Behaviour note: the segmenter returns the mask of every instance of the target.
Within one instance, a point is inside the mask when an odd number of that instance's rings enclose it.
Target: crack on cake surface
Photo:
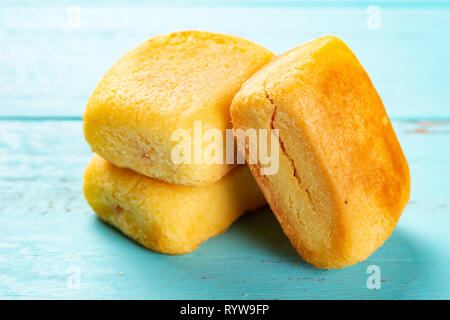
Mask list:
[[[311,193],[309,189],[305,187],[302,179],[298,175],[294,160],[290,157],[286,151],[284,143],[281,138],[279,133],[278,135],[278,140],[281,151],[286,157],[290,163],[292,168],[293,174],[300,188],[304,190],[307,196],[309,202],[311,206],[313,212],[318,213],[313,203]],[[270,129],[275,130],[274,122],[277,112],[277,106],[272,99],[268,93],[266,88],[264,86],[264,91],[266,99],[268,100],[273,107],[273,111],[271,116],[270,125]]]

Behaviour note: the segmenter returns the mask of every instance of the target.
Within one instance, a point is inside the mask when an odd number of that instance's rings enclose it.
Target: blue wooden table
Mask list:
[[[114,1],[32,1],[21,0],[0,2],[0,299],[42,298],[153,299],[230,299],[317,299],[344,298],[369,299],[450,298],[450,3],[445,1],[327,1],[319,3],[311,1],[222,1],[211,3],[207,1],[174,2]],[[168,256],[149,251],[98,220],[84,200],[81,190],[83,170],[92,154],[82,135],[82,114],[86,100],[103,74],[119,57],[142,41],[156,34],[183,29],[201,29],[238,35],[259,43],[278,53],[325,34],[336,34],[349,44],[367,70],[384,101],[410,165],[412,180],[411,200],[391,238],[365,262],[340,270],[322,271],[304,263],[292,248],[269,209],[244,216],[225,233],[206,242],[195,252],[182,256]],[[374,265],[381,273],[381,289],[368,289],[367,282]]]

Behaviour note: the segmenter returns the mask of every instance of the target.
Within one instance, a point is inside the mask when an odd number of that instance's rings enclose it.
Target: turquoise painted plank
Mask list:
[[[412,176],[412,191],[411,200],[391,238],[366,261],[345,269],[327,271],[319,270],[303,262],[291,247],[269,209],[250,214],[242,218],[223,234],[207,241],[196,252],[182,256],[170,256],[154,253],[138,245],[98,220],[85,202],[81,193],[82,171],[90,156],[90,151],[82,136],[82,123],[78,121],[0,121],[0,299],[43,298],[167,298],[245,299],[348,298],[365,299],[450,298],[450,237],[448,231],[450,220],[450,121],[427,122],[395,121],[394,125],[410,165]],[[368,275],[365,270],[373,264],[381,269],[381,290],[369,290],[366,285]],[[67,286],[79,270],[80,286]]]
[[[449,0],[436,0],[432,1],[420,0],[374,0],[370,1],[358,0],[323,0],[319,1],[309,0],[217,0],[213,1],[207,0],[41,0],[37,2],[33,0],[3,0],[1,5],[10,7],[13,6],[32,6],[36,7],[80,5],[85,6],[118,6],[122,5],[133,6],[158,6],[181,7],[366,7],[370,5],[382,5],[386,7],[393,7],[397,8],[412,7],[426,8],[433,7],[445,7],[449,5]]]
[[[323,35],[334,34],[345,40],[355,52],[367,70],[379,92],[391,116],[398,119],[421,118],[450,119],[450,91],[448,86],[450,71],[448,60],[450,48],[450,6],[444,1],[407,3],[402,1],[373,2],[379,5],[381,17],[380,29],[371,29],[367,27],[366,3],[356,5],[354,1],[330,1],[319,7],[312,6],[310,2],[295,3],[288,1],[277,7],[273,1],[257,7],[249,7],[254,1],[246,1],[247,5],[228,4],[202,5],[177,7],[169,4],[165,6],[144,4],[140,1],[133,1],[128,8],[118,2],[111,6],[99,2],[95,5],[87,1],[75,2],[70,4],[79,4],[79,26],[74,20],[74,11],[68,10],[64,2],[47,1],[29,6],[27,0],[1,3],[0,19],[0,117],[81,117],[87,98],[104,73],[119,57],[142,41],[156,34],[185,29],[201,29],[238,35],[262,44],[278,53]]]

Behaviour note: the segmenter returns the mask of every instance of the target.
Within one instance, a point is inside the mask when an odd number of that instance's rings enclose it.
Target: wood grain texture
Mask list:
[[[216,2],[197,1],[190,5],[182,1],[173,2],[182,6],[161,5],[161,1],[152,2],[132,1],[125,5],[117,0],[108,6],[105,2],[82,1],[76,2],[43,1],[39,4],[22,1],[8,1],[1,4],[0,19],[0,117],[31,116],[60,116],[81,117],[88,97],[106,70],[126,52],[141,42],[157,34],[186,29],[198,29],[231,34],[244,37],[261,44],[275,52],[279,53],[323,35],[333,34],[341,38],[353,49],[368,72],[387,107],[390,115],[395,118],[424,118],[450,117],[450,91],[447,87],[450,64],[446,63],[450,48],[450,25],[450,7],[447,2],[440,1],[430,2],[380,1],[369,2],[343,1],[329,1],[317,4],[313,1],[284,1],[280,3],[273,1]],[[371,29],[367,27],[368,14],[367,7],[374,4],[380,7],[380,29]],[[78,4],[78,14],[69,7]],[[74,21],[79,16],[79,27]]]
[[[413,182],[411,200],[391,238],[366,261],[345,269],[326,271],[319,270],[303,262],[292,248],[269,209],[244,216],[225,233],[206,242],[194,253],[182,256],[168,256],[152,252],[140,246],[98,220],[84,200],[81,192],[82,172],[92,153],[82,137],[82,121],[0,121],[0,299],[55,298],[170,299],[183,298],[228,299],[289,299],[306,298],[315,299],[348,298],[365,299],[450,298],[450,238],[447,233],[450,220],[449,188],[450,184],[450,154],[441,150],[448,150],[450,141],[450,123],[445,121],[435,122],[395,121],[394,125],[411,167]],[[365,272],[370,264],[381,267],[381,290],[370,290],[365,286],[369,275]],[[71,289],[66,286],[73,267],[80,269],[80,289]]]
[[[180,298],[292,299],[303,298],[315,299],[348,298],[363,299],[450,298],[450,238],[448,231],[450,220],[450,91],[448,87],[450,68],[448,61],[450,46],[450,1],[307,1],[237,0],[150,1],[32,0],[11,0],[0,2],[0,299],[47,298],[175,299]],[[82,172],[92,153],[83,139],[81,117],[88,97],[106,70],[126,52],[144,40],[157,34],[182,29],[202,29],[245,37],[279,53],[325,34],[337,35],[349,44],[367,70],[380,94],[391,117],[410,166],[412,177],[411,200],[391,238],[365,262],[342,270],[322,271],[304,263],[292,248],[269,209],[243,217],[225,233],[206,242],[194,253],[183,256],[168,256],[152,252],[138,245],[97,219],[83,198],[81,190]],[[371,265],[380,266],[382,281],[380,290],[367,290],[367,268]],[[380,29],[367,29],[368,5],[379,5],[381,16]],[[76,269],[80,271],[80,289],[70,289],[67,284]],[[76,23],[76,10],[68,9],[74,5],[79,7],[79,28]]]

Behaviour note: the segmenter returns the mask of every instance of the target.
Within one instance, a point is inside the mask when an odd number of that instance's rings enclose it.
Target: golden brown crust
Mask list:
[[[238,166],[223,178],[215,183],[205,187],[190,187],[170,184],[140,175],[128,169],[120,168],[115,166],[99,156],[95,154],[85,170],[83,188],[84,194],[89,204],[101,219],[116,227],[132,239],[153,250],[169,254],[183,254],[193,251],[204,241],[225,231],[243,212],[258,209],[266,204],[264,197],[255,182],[248,168],[244,166]]]
[[[246,82],[233,100],[231,111],[234,128],[279,128],[280,156],[280,171],[277,175],[262,177],[255,166],[250,166],[251,170],[288,237],[304,259],[319,267],[330,268],[347,266],[365,259],[390,236],[409,198],[410,180],[408,165],[380,98],[366,73],[354,55],[342,41],[334,37],[323,37],[285,53],[265,66]]]
[[[190,185],[207,185],[218,180],[233,169],[234,165],[229,164],[187,163],[176,164],[171,160],[172,151],[179,141],[172,141],[172,133],[177,129],[186,129],[193,138],[194,121],[202,121],[203,130],[214,128],[220,130],[225,138],[225,130],[232,127],[229,112],[230,103],[243,82],[275,56],[270,51],[249,41],[237,37],[200,31],[185,31],[156,36],[144,42],[126,54],[106,73],[89,99],[84,115],[84,131],[86,139],[93,151],[120,167],[129,168],[141,174],[175,184]]]

